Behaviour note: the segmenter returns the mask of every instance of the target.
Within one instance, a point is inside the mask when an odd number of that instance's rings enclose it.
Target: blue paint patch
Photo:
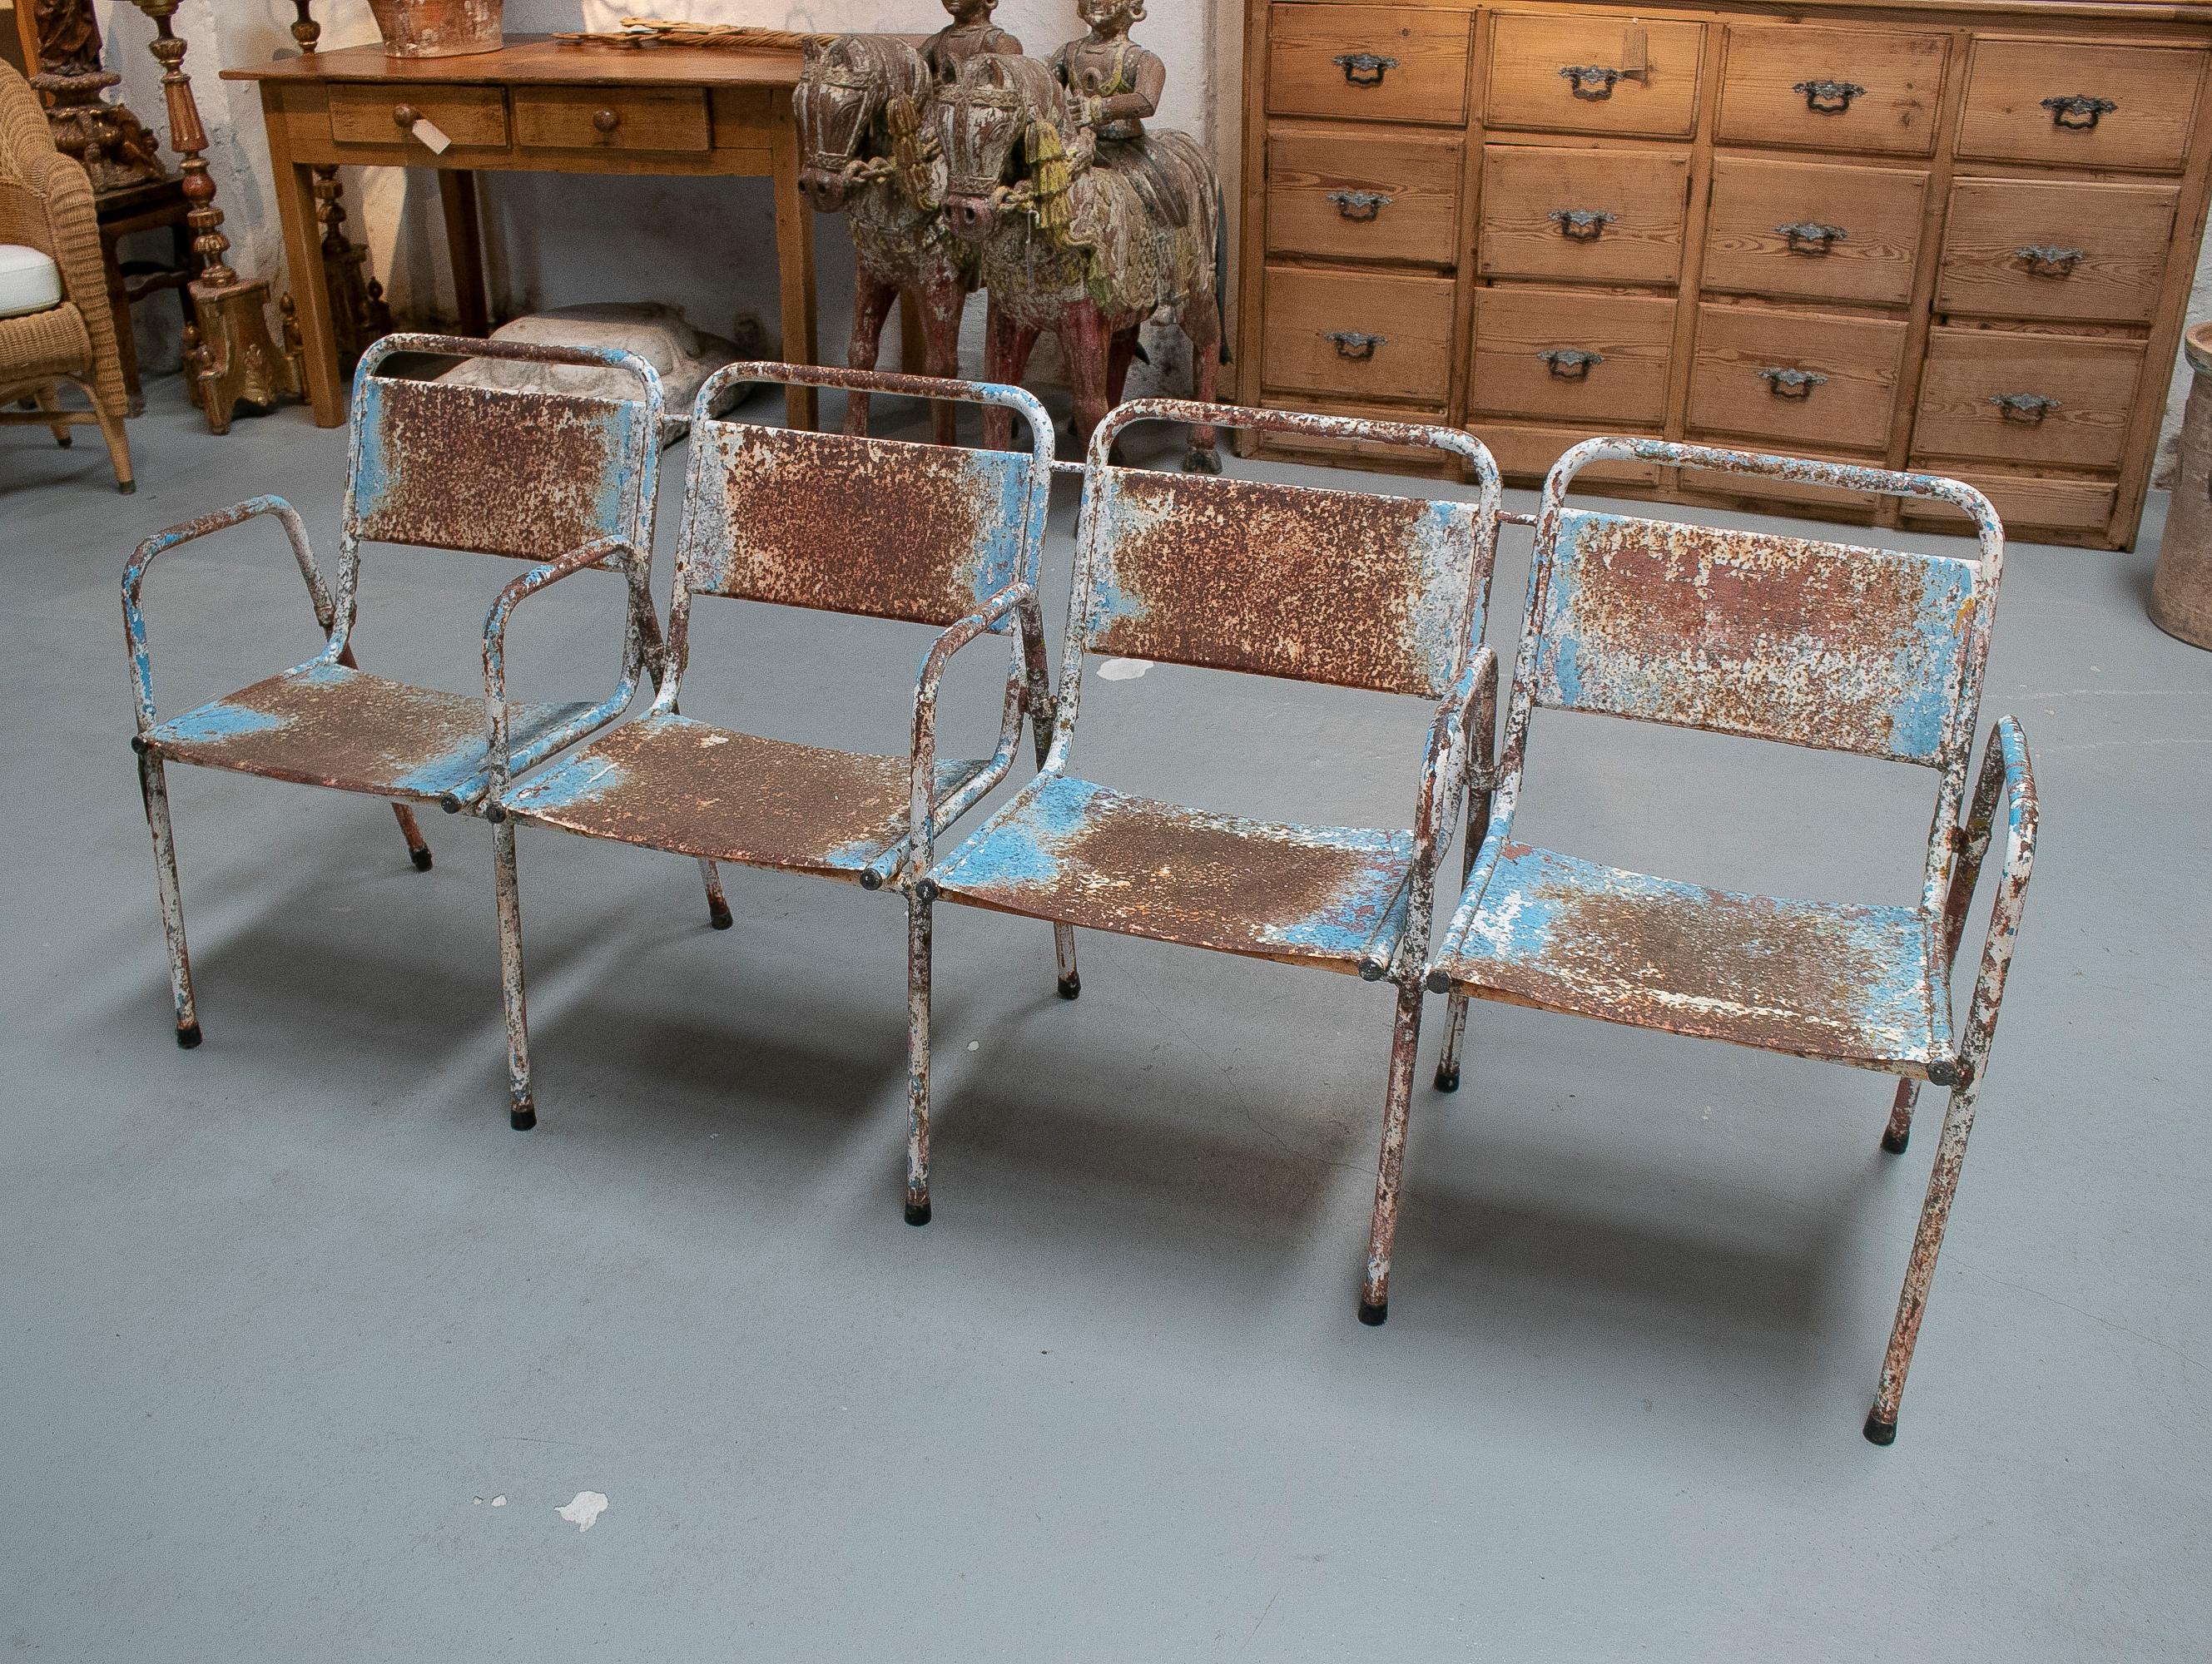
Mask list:
[[[173,719],[161,725],[154,732],[157,741],[166,743],[216,744],[242,737],[288,727],[290,719],[217,701]]]
[[[893,848],[902,848],[911,841],[911,805],[902,805],[875,833],[831,848],[823,857],[827,865],[842,871],[864,871]],[[981,760],[939,760],[934,767],[934,800],[940,805],[989,765]]]
[[[389,784],[402,791],[434,798],[450,792],[463,797],[482,791],[489,742],[487,738],[474,738],[457,744],[442,753],[397,776]]]
[[[1940,756],[1948,726],[1961,690],[1967,641],[1972,623],[1976,569],[1971,563],[1947,558],[1929,558],[1923,568],[1921,599],[1913,623],[1913,639],[1900,644],[1892,659],[1891,675],[1899,693],[1891,711],[1890,746],[1893,754],[1905,760],[1934,762]]]
[[[1304,947],[1338,957],[1357,957],[1373,942],[1379,956],[1388,959],[1404,932],[1410,900],[1409,872],[1413,854],[1412,834],[1331,828],[1312,829],[1316,842],[1335,847],[1357,849],[1372,857],[1376,864],[1325,908],[1294,923],[1275,926],[1262,932],[1269,938],[1287,946]]]
[[[938,866],[933,876],[941,890],[1048,888],[1058,878],[1060,865],[1055,851],[1060,841],[1081,829],[1094,799],[1107,789],[1082,780],[1050,774],[1035,781]]]
[[[507,809],[526,816],[533,813],[556,812],[599,799],[621,788],[625,776],[619,764],[586,751],[564,762],[520,789],[510,792],[502,801]]]
[[[352,481],[356,520],[373,520],[382,510],[394,484],[387,459],[385,432],[390,417],[385,405],[382,379],[364,374],[356,380],[355,419],[358,440]]]

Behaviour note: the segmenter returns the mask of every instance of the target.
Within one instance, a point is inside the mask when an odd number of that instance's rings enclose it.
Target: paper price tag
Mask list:
[[[441,155],[450,149],[453,142],[435,124],[427,118],[418,118],[410,129],[413,136],[437,155]]]

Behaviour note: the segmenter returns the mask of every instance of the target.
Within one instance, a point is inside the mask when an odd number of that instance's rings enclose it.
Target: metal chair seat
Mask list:
[[[1499,1000],[1948,1083],[1956,1072],[1937,919],[1905,908],[1785,900],[1709,889],[1613,868],[1518,842],[1503,842],[1489,875],[1469,887],[1480,898],[1466,926],[1435,963],[1450,983]]]
[[[911,758],[850,753],[775,740],[669,714],[653,715],[617,728],[503,797],[501,808],[511,819],[682,854],[858,880],[882,855],[906,843],[911,829]],[[940,760],[936,764],[937,794],[948,797],[986,770],[988,760]]]
[[[930,876],[934,890],[968,903],[1092,929],[1353,972],[1364,956],[1387,964],[1405,931],[1415,841],[1411,832],[1279,824],[1223,815],[1124,794],[1081,779],[1047,774],[1034,780]]]
[[[489,732],[484,697],[422,688],[320,659],[279,674],[159,724],[144,738],[166,759],[382,797],[448,802],[455,808],[471,806],[488,787]],[[591,714],[593,707],[582,702],[510,705],[511,742],[520,750]]]

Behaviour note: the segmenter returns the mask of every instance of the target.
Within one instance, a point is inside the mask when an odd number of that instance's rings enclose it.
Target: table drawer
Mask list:
[[[1714,164],[1704,280],[1705,288],[1720,292],[1901,305],[1910,299],[1923,225],[1929,175],[1918,170],[1845,166],[1722,156]]]
[[[1553,428],[1485,418],[1470,423],[1468,428],[1491,450],[1502,474],[1516,482],[1540,483],[1560,456],[1575,445],[1594,435],[1587,429],[1572,427]],[[1578,471],[1569,489],[1572,495],[1610,483],[1651,488],[1659,484],[1662,469],[1657,465],[1631,460],[1608,460],[1591,464]],[[1623,435],[1617,428],[1607,429],[1607,436],[1659,437],[1657,434]]]
[[[1769,307],[1705,306],[1699,308],[1687,419],[1691,431],[1755,440],[1785,449],[1806,446],[1880,452],[1888,442],[1907,328],[1902,321],[1784,312]]]
[[[2146,353],[2143,343],[1939,327],[1931,331],[1912,439],[1913,456],[2054,464],[2081,469],[2118,467]]]
[[[2206,52],[2199,49],[1980,38],[1975,41],[1956,147],[1959,155],[2081,167],[2179,171],[2184,164]]]
[[[1267,108],[1272,113],[1460,125],[1466,119],[1468,72],[1472,20],[1470,13],[1418,8],[1277,3],[1270,7]]]
[[[1352,398],[1443,404],[1449,392],[1455,285],[1449,278],[1378,273],[1355,276],[1270,268],[1265,275],[1265,335],[1262,381],[1267,388]]]
[[[706,152],[712,147],[705,88],[580,87],[519,87],[514,93],[514,114],[518,141],[524,149],[601,149],[612,151]]]
[[[1705,26],[1689,21],[1637,21],[1627,16],[1559,16],[1499,12],[1494,16],[1483,121],[1489,127],[1686,138],[1695,128]],[[1635,29],[1642,29],[1646,67],[1641,78],[1621,75],[1637,52]]]
[[[1990,498],[2008,533],[2021,526],[2079,533],[2102,532],[2110,523],[2117,501],[2117,486],[2110,482],[1978,476],[1968,481]],[[1972,536],[1972,522],[1954,507],[1930,500],[1905,498],[1901,512],[1906,523]]]
[[[2178,190],[2164,185],[1961,179],[1952,185],[1936,299],[1937,311],[2021,319],[2147,324],[2155,313],[2179,199]]]
[[[1456,137],[1276,131],[1268,137],[1267,220],[1269,252],[1347,260],[1374,260],[1451,267],[1459,257],[1458,202],[1464,143]]]
[[[443,132],[456,148],[505,148],[509,141],[505,89],[491,87],[385,83],[374,86],[333,84],[329,91],[332,138],[338,143],[383,146],[410,143],[414,120],[425,118]]]
[[[1688,156],[1659,152],[1492,144],[1484,147],[1480,266],[1484,275],[1672,285],[1678,278],[1688,182]]]
[[[1474,412],[1587,422],[1593,434],[1615,424],[1652,426],[1663,422],[1668,363],[1676,304],[1671,298],[1592,295],[1571,289],[1506,287],[1482,288],[1477,295],[1474,351],[1468,404]]]
[[[1934,151],[1935,125],[1949,42],[1943,34],[1769,25],[1730,25],[1727,33],[1717,134],[1723,142],[1924,156]]]

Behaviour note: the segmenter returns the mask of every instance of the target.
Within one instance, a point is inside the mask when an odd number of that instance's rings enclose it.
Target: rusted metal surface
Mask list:
[[[1996,725],[1971,820],[1960,818],[2002,557],[2002,526],[1981,494],[1957,481],[1640,440],[1595,439],[1567,452],[1547,478],[1491,818],[1471,830],[1465,892],[1431,961],[1427,986],[1453,1001],[1439,1085],[1456,1084],[1466,998],[1471,995],[1878,1069],[1903,1077],[1881,1143],[1903,1151],[1920,1079],[1953,1087],[1942,1142],[1868,1437],[1888,1442],[2009,961],[2032,849],[2036,808],[2024,741],[2010,717]],[[1818,904],[1717,891],[1599,865],[1511,839],[1532,710],[1540,706],[1595,711],[1931,767],[1940,776],[1917,908]],[[1583,465],[1614,458],[1949,501],[1975,521],[1979,557],[1972,562],[1570,510],[1565,492]],[[2008,798],[2011,838],[1981,975],[1963,1031],[1951,1029],[1951,969],[2001,790]]]
[[[726,366],[702,386],[695,403],[684,514],[659,693],[649,716],[610,734],[552,771],[510,788],[500,781],[494,805],[513,1126],[535,1125],[514,826],[526,820],[633,845],[908,890],[926,953],[928,904],[912,900],[912,878],[932,861],[934,839],[1007,774],[1027,716],[1042,754],[1052,713],[1035,591],[1053,463],[1051,423],[1038,402],[1018,388],[756,361]],[[678,714],[692,604],[701,594],[945,625],[917,674],[911,752],[905,759],[829,751],[691,721]],[[1019,414],[1032,435],[1028,454],[990,454],[752,427],[713,416],[728,387],[749,380],[972,403]],[[960,647],[993,635],[1011,638],[998,745],[988,760],[938,762],[934,751],[938,680]],[[497,707],[502,613],[496,607],[486,635],[487,697]],[[1060,932],[1059,946],[1072,975],[1073,936]]]
[[[1486,818],[1497,660],[1481,644],[1501,489],[1489,452],[1460,430],[1145,399],[1109,414],[1091,436],[1053,740],[1036,779],[950,856],[911,885],[908,1220],[928,1218],[930,903],[937,897],[1092,928],[1389,980],[1398,990],[1364,1321],[1380,1322],[1418,1033],[1437,853],[1465,800],[1473,823]],[[1112,653],[1437,697],[1408,830],[1269,823],[1128,795],[1067,774],[1087,654]],[[1139,421],[1198,422],[1448,451],[1468,461],[1480,488],[1474,505],[1133,474],[1110,462],[1120,431]],[[1062,994],[1076,993],[1071,943],[1060,963]]]
[[[476,810],[510,772],[526,768],[616,718],[633,697],[641,668],[659,669],[659,634],[650,597],[650,555],[661,399],[658,379],[642,360],[624,353],[410,335],[388,337],[364,354],[356,382],[336,586],[325,583],[299,515],[280,498],[263,496],[170,528],[140,544],[123,574],[122,601],[133,688],[142,791],[153,841],[181,1044],[199,1041],[166,789],[164,760],[227,768],[292,781],[386,797],[418,870],[433,863],[406,800],[437,800],[449,811]],[[431,542],[466,550],[564,559],[526,574],[494,609],[500,632],[513,599],[577,567],[573,545],[585,545],[584,562],[619,571],[628,583],[623,670],[614,697],[596,705],[485,702],[362,672],[352,650],[362,540]],[[150,563],[170,549],[265,516],[283,526],[326,643],[312,660],[165,721],[157,710],[142,591]],[[380,376],[384,361],[398,351],[628,369],[640,379],[641,398],[629,402],[533,395],[521,440],[497,419],[516,407],[485,402],[482,391]],[[532,534],[570,538],[569,544],[532,544]],[[487,641],[488,673],[498,657],[497,641]]]
[[[592,836],[696,856],[858,879],[885,851],[903,847],[909,829],[909,760],[797,745],[668,714],[623,725],[505,796],[501,803],[507,817]],[[986,768],[985,761],[940,762],[934,771],[937,796],[950,796]]]

